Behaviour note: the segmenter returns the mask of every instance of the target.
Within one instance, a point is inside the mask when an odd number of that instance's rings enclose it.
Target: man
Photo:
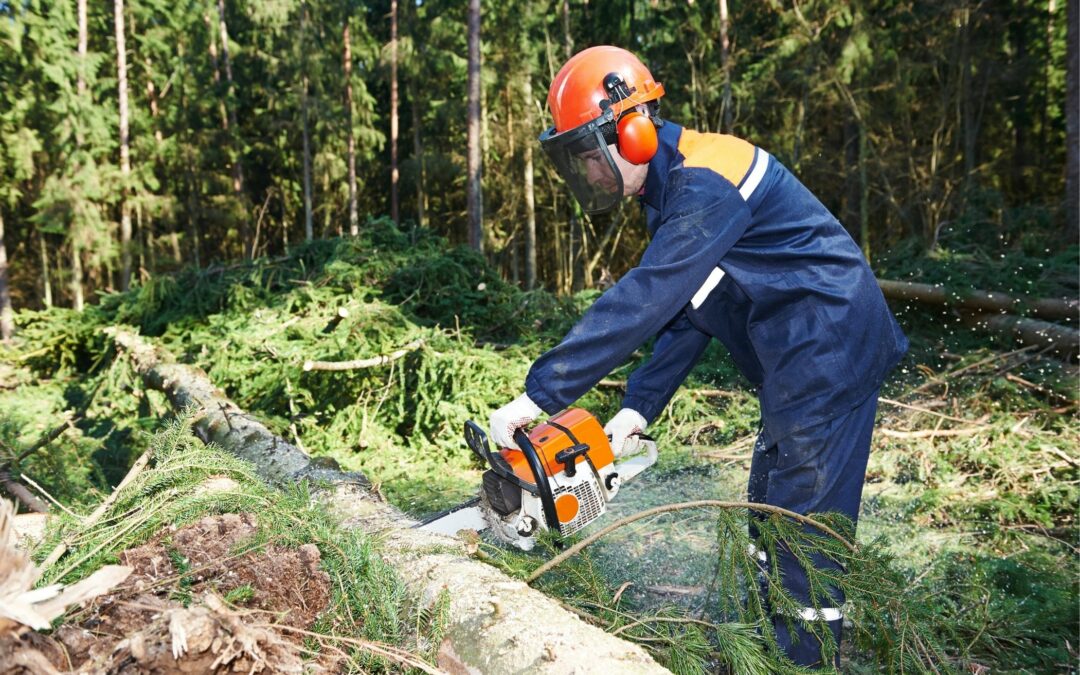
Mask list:
[[[633,54],[613,46],[590,48],[572,57],[554,78],[547,100],[555,122],[539,140],[586,212],[611,210],[624,195],[641,195],[651,240],[639,263],[595,302],[562,342],[531,365],[524,394],[491,415],[492,438],[499,447],[514,447],[513,431],[544,413],[552,414],[571,404],[654,335],[652,357],[629,377],[622,408],[605,426],[616,454],[633,451],[638,435],[657,417],[713,338],[723,341],[740,370],[758,390],[763,425],[750,467],[749,499],[802,513],[835,512],[857,519],[879,387],[907,349],[907,341],[892,316],[859,249],[841,225],[791,173],[765,151],[733,136],[693,132],[658,117],[663,88]],[[791,555],[779,553],[785,589],[804,606],[798,614],[807,622],[826,622],[839,644],[843,598],[835,591],[829,607],[810,599],[805,573]],[[789,633],[790,616],[773,618],[779,644],[800,665],[821,666],[822,644],[803,626]]]

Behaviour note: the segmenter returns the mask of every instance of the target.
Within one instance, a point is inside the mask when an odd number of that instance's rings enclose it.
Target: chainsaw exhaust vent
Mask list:
[[[563,535],[569,535],[581,529],[604,513],[604,502],[598,486],[594,481],[583,481],[572,486],[559,488],[553,493],[556,500],[563,494],[571,494],[576,497],[579,505],[578,513],[570,522],[562,524],[560,530]]]

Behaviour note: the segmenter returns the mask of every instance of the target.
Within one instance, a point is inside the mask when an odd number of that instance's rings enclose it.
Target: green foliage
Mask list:
[[[67,412],[89,403],[85,415],[56,441],[20,466],[67,504],[95,504],[142,449],[162,443],[143,433],[168,407],[157,394],[146,393],[100,330],[114,323],[133,323],[159,340],[182,360],[201,366],[227,394],[283,436],[368,474],[394,503],[417,515],[439,510],[470,496],[478,483],[476,465],[459,438],[464,419],[485,420],[491,410],[518,394],[530,361],[557,340],[596,296],[595,290],[560,299],[544,292],[522,293],[498,279],[479,257],[427,231],[373,219],[360,238],[317,241],[294,249],[291,255],[157,277],[80,313],[58,309],[18,314],[23,342],[0,355],[0,378],[0,431],[5,459],[28,447]],[[1075,535],[1076,464],[1070,461],[1077,420],[1059,412],[1071,395],[1071,367],[1038,352],[986,349],[984,339],[918,306],[898,309],[914,348],[888,385],[886,395],[931,412],[881,405],[881,427],[923,435],[904,439],[879,434],[872,454],[860,552],[855,558],[828,541],[810,541],[848,567],[847,577],[824,572],[813,581],[819,592],[834,583],[848,591],[854,630],[853,669],[917,671],[933,660],[941,670],[985,663],[1035,671],[1052,670],[1068,656],[1064,641],[1077,624],[1075,581],[1063,574],[1072,553],[1055,541]],[[781,668],[755,587],[756,563],[746,556],[745,514],[734,512],[711,519],[700,537],[698,521],[665,523],[679,535],[663,544],[665,560],[658,561],[651,535],[619,541],[617,549],[572,561],[542,585],[622,635],[642,642],[670,668],[687,673],[729,668],[737,672],[776,672]],[[714,344],[651,430],[664,450],[660,463],[644,480],[657,482],[646,506],[709,495],[727,499],[743,490],[745,455],[760,418],[757,402],[722,347]],[[285,499],[308,523],[299,535],[274,526],[261,540],[334,542],[348,560],[377,559],[369,541],[346,542],[298,493],[279,497],[249,487],[212,505],[200,502],[181,484],[167,482],[119,502],[117,510],[145,504],[135,519],[107,521],[100,532],[75,535],[70,564],[105,540],[109,545],[71,570],[72,579],[122,546],[143,540],[164,524],[218,509],[264,509],[271,499]],[[378,570],[342,564],[332,575],[343,594],[325,630],[353,634],[366,630],[339,617],[370,614],[370,636],[439,635],[445,624],[444,609],[400,616],[404,600]],[[617,585],[684,568],[704,572],[709,590],[699,607],[658,604],[628,591],[615,603]],[[924,279],[993,279],[1002,269],[989,257],[958,246],[921,258]],[[1033,288],[1061,289],[1067,261],[1026,259],[1017,254],[1006,262],[1023,268]],[[418,340],[423,345],[382,366],[336,372],[302,370],[305,360],[343,361],[388,354]],[[602,418],[619,408],[620,389],[606,385],[579,402]],[[217,457],[193,474],[177,465],[167,475],[186,480],[222,471],[249,486],[244,468],[223,468]],[[762,533],[761,548],[798,539],[782,521]],[[536,557],[499,555],[502,565],[518,574],[536,566]],[[648,354],[647,346],[610,377],[620,381]],[[970,428],[976,433],[931,437],[928,432]],[[916,269],[899,258],[888,261],[901,275]],[[632,503],[635,487],[620,494],[619,508]],[[768,601],[782,607],[791,601],[774,592]],[[172,467],[159,449],[158,466]],[[358,653],[360,668],[375,667]]]

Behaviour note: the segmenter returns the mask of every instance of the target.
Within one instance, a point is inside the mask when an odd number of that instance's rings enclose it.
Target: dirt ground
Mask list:
[[[291,550],[273,544],[251,547],[259,530],[256,516],[249,514],[211,516],[171,532],[165,531],[150,543],[120,553],[119,562],[135,570],[118,588],[69,616],[65,624],[48,636],[30,632],[22,638],[22,647],[36,648],[57,671],[87,673],[300,673],[334,668],[327,658],[304,663],[301,635],[283,628],[308,629],[331,602],[331,579],[320,567],[320,552],[312,543]],[[22,672],[45,672],[42,665],[24,667]]]

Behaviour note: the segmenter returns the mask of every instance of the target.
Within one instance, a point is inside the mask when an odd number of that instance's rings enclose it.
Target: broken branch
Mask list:
[[[990,427],[972,427],[956,429],[929,429],[913,431],[905,431],[892,429],[883,427],[878,430],[882,435],[893,438],[904,439],[913,439],[930,438],[938,436],[963,436],[976,434],[987,430]]]
[[[388,364],[401,358],[422,346],[426,342],[422,339],[418,339],[407,344],[400,349],[385,355],[364,359],[348,361],[334,362],[307,360],[302,366],[305,372],[313,370],[324,371],[340,371],[370,368]]]
[[[0,471],[0,485],[4,490],[17,499],[32,511],[39,513],[45,513],[49,512],[48,505],[33,495],[31,491],[25,486],[18,482],[6,471]]]

